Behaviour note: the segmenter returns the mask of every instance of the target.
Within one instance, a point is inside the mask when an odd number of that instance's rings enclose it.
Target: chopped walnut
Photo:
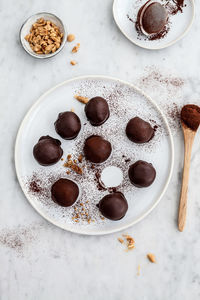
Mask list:
[[[78,158],[78,160],[81,164],[82,162],[83,158],[84,157],[80,154]]]
[[[67,157],[67,161],[64,163],[64,167],[69,168],[78,174],[82,175],[83,174],[83,170],[82,167],[78,166],[77,161],[78,160],[73,160],[71,159],[71,155],[70,153]]]
[[[78,51],[80,47],[80,43],[77,43],[77,45],[73,47],[72,52],[73,53],[79,52]]]
[[[75,35],[71,34],[70,33],[67,37],[67,41],[70,42],[74,41],[75,39]]]
[[[58,26],[53,23],[53,22],[39,18],[32,26],[30,30],[30,33],[25,36],[25,40],[28,41],[29,44],[31,48],[35,53],[40,54],[46,54],[53,53],[58,49],[60,48],[62,42],[63,36]]]
[[[150,253],[149,254],[148,252],[147,257],[151,263],[156,263],[156,259],[154,254]]]
[[[118,240],[122,245],[124,242],[125,241],[121,238],[118,238]]]
[[[129,235],[123,235],[123,237],[125,237],[127,242],[127,246],[128,250],[135,248],[135,242],[133,238]]]
[[[74,66],[75,64],[76,66],[77,62],[73,60],[69,62],[71,63],[70,64]]]
[[[87,97],[79,96],[80,95],[75,95],[74,98],[80,102],[84,104],[87,104],[89,100]]]

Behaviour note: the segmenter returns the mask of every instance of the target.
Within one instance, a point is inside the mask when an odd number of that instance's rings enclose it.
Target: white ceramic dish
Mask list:
[[[143,48],[148,49],[154,50],[168,47],[172,45],[185,36],[187,32],[188,32],[192,25],[195,13],[195,5],[194,0],[185,0],[186,5],[183,9],[183,13],[180,12],[175,15],[169,17],[170,29],[166,36],[161,39],[157,40],[149,40],[143,35],[138,36],[138,34],[135,28],[135,22],[137,18],[137,14],[141,6],[147,2],[147,0],[136,1],[130,0],[114,0],[113,5],[113,13],[114,19],[117,25],[123,34],[133,43]],[[156,0],[159,2],[164,3],[160,0]]]
[[[30,109],[22,122],[17,135],[15,149],[15,163],[18,180],[27,199],[40,215],[52,223],[63,229],[82,234],[95,235],[106,234],[119,231],[133,225],[141,220],[153,210],[164,194],[169,183],[172,173],[174,158],[174,152],[172,136],[166,118],[153,100],[136,87],[126,82],[114,78],[99,76],[86,76],[68,80],[52,88],[40,97]],[[101,134],[110,140],[113,146],[113,151],[112,155],[105,164],[105,166],[115,165],[119,163],[126,167],[123,173],[124,179],[121,189],[125,194],[129,205],[129,209],[125,217],[119,221],[102,220],[89,224],[84,222],[76,223],[71,220],[71,208],[62,208],[55,204],[49,197],[47,203],[41,200],[39,196],[31,194],[28,187],[27,181],[34,172],[38,173],[45,172],[44,178],[44,182],[48,182],[45,176],[50,176],[47,174],[58,173],[66,176],[66,170],[63,166],[62,160],[53,166],[47,167],[40,166],[33,158],[32,151],[34,145],[40,136],[48,134],[61,140],[64,153],[64,157],[73,152],[74,143],[81,148],[85,138],[90,133],[88,132]],[[105,124],[99,127],[92,127],[86,119],[84,111],[84,105],[73,98],[73,95],[79,93],[90,98],[99,95],[108,99],[111,111],[110,117]],[[157,176],[155,181],[149,188],[139,189],[131,185],[127,175],[128,167],[125,162],[121,162],[123,153],[127,155],[131,158],[131,163],[138,159],[142,159],[152,163],[157,171]],[[133,143],[128,140],[124,132],[127,120],[136,115],[151,120],[160,126],[153,139],[145,145],[138,145]],[[59,112],[71,109],[73,107],[79,116],[82,123],[82,129],[78,138],[74,141],[66,141],[61,139],[56,133],[54,127],[54,123]],[[93,177],[87,177],[87,171],[84,183],[79,182],[79,177],[67,176],[73,180],[76,180],[80,187],[83,194],[86,188],[86,195],[94,202],[92,207],[98,211],[95,204],[108,192],[104,192],[98,190],[94,182]],[[123,107],[118,110],[117,103]],[[117,114],[122,109],[123,113]],[[124,115],[126,115],[126,121],[124,121]]]
[[[66,42],[67,34],[65,26],[61,20],[60,18],[59,18],[55,15],[51,13],[43,12],[30,16],[25,22],[24,22],[20,30],[20,41],[22,46],[27,53],[36,58],[40,58],[40,59],[53,57],[54,56],[60,52],[63,48]],[[40,18],[45,18],[43,19],[51,21],[58,26],[61,32],[62,34],[63,32],[63,37],[62,42],[60,46],[54,53],[44,54],[38,54],[33,51],[30,46],[28,42],[28,41],[25,40],[25,36],[30,33],[31,26]]]

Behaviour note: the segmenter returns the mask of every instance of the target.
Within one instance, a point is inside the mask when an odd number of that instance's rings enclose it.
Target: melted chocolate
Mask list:
[[[165,7],[158,2],[153,2],[149,0],[141,7],[138,13],[137,20],[138,25],[141,31],[145,34],[157,34],[163,31],[168,20],[168,13]]]

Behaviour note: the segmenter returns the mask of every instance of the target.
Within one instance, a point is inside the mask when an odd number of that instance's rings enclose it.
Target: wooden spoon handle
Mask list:
[[[185,226],[186,221],[187,205],[187,194],[188,188],[189,174],[191,155],[192,151],[192,147],[194,139],[194,134],[191,133],[191,130],[189,131],[184,132],[185,148],[184,165],[182,182],[182,186],[180,200],[179,208],[178,225],[179,231],[183,231]]]

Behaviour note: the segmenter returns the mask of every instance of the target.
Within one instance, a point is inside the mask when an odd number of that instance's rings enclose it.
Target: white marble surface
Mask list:
[[[200,24],[197,16],[190,32],[184,39],[168,49],[157,51],[147,51],[134,46],[119,32],[112,18],[112,0],[71,0],[49,1],[43,0],[27,1],[1,0],[0,5],[1,42],[0,53],[0,128],[1,132],[0,147],[0,196],[0,300],[14,300],[33,299],[41,300],[66,299],[75,300],[79,299],[96,300],[106,299],[165,300],[172,299],[179,300],[200,299],[200,203],[199,199],[200,167],[200,133],[195,142],[192,160],[189,194],[188,221],[184,233],[179,233],[176,225],[183,155],[183,138],[180,129],[174,132],[175,148],[175,166],[172,180],[166,194],[155,210],[144,220],[126,231],[136,239],[136,249],[127,253],[117,239],[121,234],[96,237],[79,236],[62,230],[53,226],[40,217],[27,202],[17,182],[14,166],[14,146],[16,134],[20,123],[27,110],[42,93],[54,85],[64,80],[78,75],[93,74],[111,75],[142,86],[163,107],[168,103],[176,102],[180,106],[188,102],[200,102]],[[72,44],[68,44],[60,54],[49,60],[36,60],[26,54],[19,44],[18,35],[21,24],[28,16],[39,11],[48,11],[58,14],[66,24],[69,31],[76,35],[82,47],[76,55],[69,54]],[[162,82],[155,81],[150,84],[142,85],[141,76],[156,67],[163,78],[168,74],[184,78],[185,84],[180,88],[168,87]],[[12,248],[13,241],[2,242],[8,232],[10,239],[18,237],[18,248]],[[147,252],[153,252],[157,258],[157,264],[151,264],[146,258]],[[73,68],[68,62],[73,58],[79,62]],[[196,0],[196,11],[200,11],[200,3]],[[137,275],[137,266],[141,265],[141,275]]]

